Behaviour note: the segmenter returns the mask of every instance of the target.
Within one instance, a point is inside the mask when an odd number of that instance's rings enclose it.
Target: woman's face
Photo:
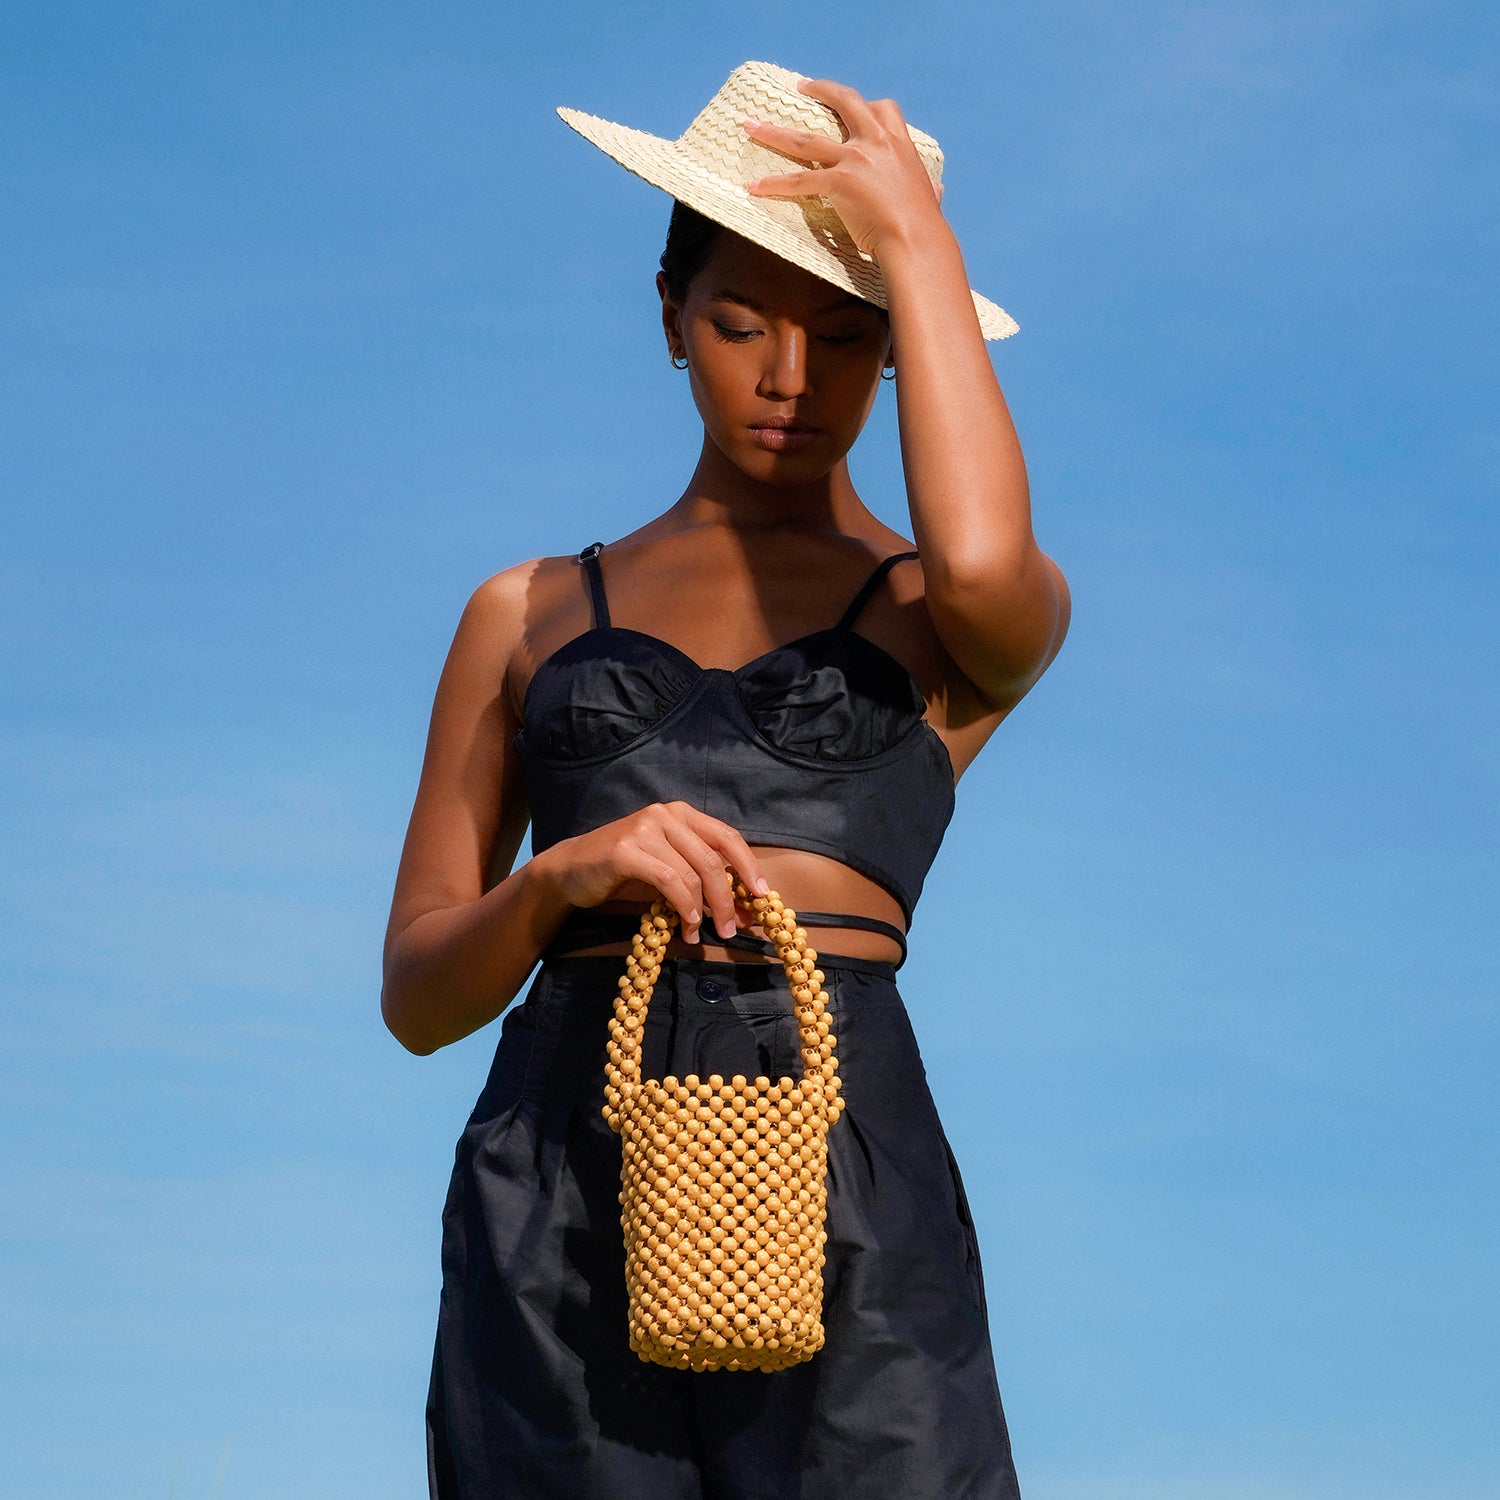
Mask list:
[[[723,454],[748,476],[772,485],[805,483],[829,472],[851,448],[871,410],[890,345],[888,326],[878,309],[726,229],[718,234],[706,263],[692,279],[680,309],[668,300],[664,275],[657,276],[669,346],[686,354],[692,391],[707,432]],[[773,418],[792,418],[801,428],[791,431],[760,425]]]

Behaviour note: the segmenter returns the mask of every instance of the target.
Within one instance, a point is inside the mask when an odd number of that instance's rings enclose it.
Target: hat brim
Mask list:
[[[876,262],[855,247],[845,231],[841,236],[831,231],[826,206],[820,214],[809,213],[807,204],[823,205],[823,199],[778,199],[751,195],[742,184],[711,170],[674,141],[559,105],[557,112],[565,123],[635,175],[713,220],[824,280],[885,309],[888,305],[883,278]],[[993,341],[1015,334],[1019,325],[1002,308],[970,288],[983,338]]]

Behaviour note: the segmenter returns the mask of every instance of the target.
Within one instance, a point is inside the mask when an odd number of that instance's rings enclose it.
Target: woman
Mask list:
[[[428,1413],[430,1491],[441,1497],[1014,1497],[1018,1491],[995,1375],[974,1225],[894,978],[917,894],[953,808],[953,783],[1060,649],[1070,610],[1065,579],[1033,540],[1023,457],[984,345],[1016,325],[969,289],[958,246],[940,211],[936,143],[907,127],[895,103],[755,62],[736,72],[676,144],[566,113],[594,142],[677,198],[658,282],[667,352],[686,375],[705,428],[696,468],[676,503],[620,540],[499,572],[468,600],[437,689],[429,742],[392,902],[382,1002],[387,1025],[412,1052],[431,1053],[499,1016],[542,960],[524,1003],[507,1010],[491,1075],[460,1142],[444,1220],[444,1283]],[[820,949],[845,1105],[829,1134],[822,1349],[787,1370],[701,1373],[644,1363],[628,1347],[620,1206],[621,1142],[601,1116],[608,1016],[639,912],[659,894],[682,915],[646,1021],[642,1076],[799,1072],[797,1036],[779,965],[732,896],[727,872],[796,906]],[[845,458],[873,406],[882,372],[894,370],[914,547],[860,502]],[[533,858],[512,868],[529,821]]]

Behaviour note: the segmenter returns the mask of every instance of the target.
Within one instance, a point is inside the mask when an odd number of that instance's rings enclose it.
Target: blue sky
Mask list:
[[[697,419],[660,346],[653,279],[670,201],[581,142],[552,112],[561,103],[675,136],[738,61],[759,57],[892,97],[945,147],[948,213],[974,282],[1022,324],[992,355],[1027,452],[1039,539],[1070,576],[1075,618],[1063,655],[970,771],[915,928],[905,995],[978,1220],[999,1370],[1026,1500],[1476,1500],[1500,1490],[1496,1166],[1496,524],[1500,22],[1479,3],[871,4],[716,4],[567,6],[13,4],[0,21],[0,496],[0,653],[0,1039],[0,1491],[20,1496],[384,1499],[424,1493],[421,1420],[439,1280],[438,1220],[457,1134],[486,1072],[498,1026],[419,1061],[378,1020],[380,944],[438,670],[468,591],[503,565],[622,533],[679,493],[697,451]],[[893,404],[885,391],[851,465],[874,508],[905,526]]]

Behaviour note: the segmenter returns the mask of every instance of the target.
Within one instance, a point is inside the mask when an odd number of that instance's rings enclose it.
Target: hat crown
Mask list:
[[[797,171],[806,163],[753,141],[742,125],[749,117],[841,141],[847,138],[836,110],[797,88],[805,76],[768,62],[752,61],[737,66],[680,137],[673,140],[560,105],[556,111],[567,124],[629,170],[692,209],[802,269],[885,309],[889,304],[884,279],[875,257],[857,246],[828,198],[816,192],[779,196],[750,194],[747,181]],[[1018,329],[1015,320],[1000,307],[970,289],[981,331],[987,340],[1007,337]],[[907,124],[908,134],[934,186],[942,183],[943,155],[934,138]]]
[[[753,140],[743,128],[743,120],[751,118],[841,141],[847,137],[834,110],[799,90],[797,86],[804,76],[770,62],[752,61],[739,65],[677,140],[677,146],[723,166],[731,167],[741,181],[800,169],[796,160]],[[941,183],[943,154],[934,138],[908,125],[907,130],[933,183]]]

